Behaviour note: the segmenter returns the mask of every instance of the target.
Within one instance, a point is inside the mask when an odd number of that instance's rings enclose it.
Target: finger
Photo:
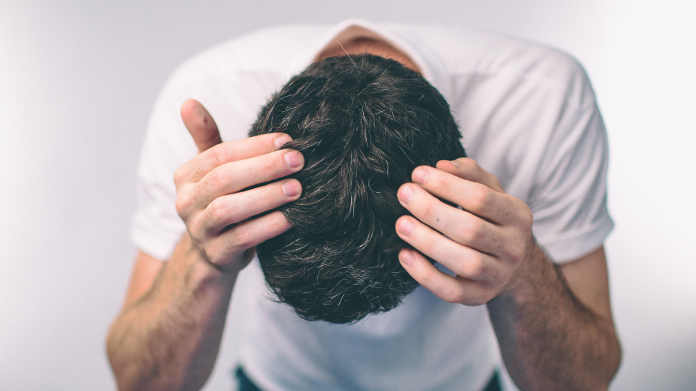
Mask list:
[[[497,279],[496,261],[493,257],[457,243],[444,236],[410,216],[403,216],[396,221],[396,231],[399,237],[425,255],[442,264],[456,274],[471,280],[480,281],[493,281]]]
[[[413,214],[417,219],[445,235],[457,243],[473,248],[478,251],[489,254],[496,254],[502,243],[505,239],[501,228],[464,210],[458,209],[444,203],[417,185],[408,183],[401,186],[397,192],[397,196],[401,204]]]
[[[457,204],[467,211],[498,224],[503,224],[517,220],[519,200],[504,193],[496,191],[486,185],[458,177],[438,169],[426,166],[419,166],[413,171],[412,176],[413,181],[428,192],[438,197]]]
[[[200,153],[222,142],[217,125],[209,113],[201,103],[193,99],[189,99],[183,103],[180,109],[180,114],[185,126],[191,135]]]
[[[404,268],[417,282],[440,298],[451,303],[461,303],[467,305],[480,305],[486,303],[489,299],[489,294],[484,286],[477,282],[460,277],[448,275],[440,271],[424,257],[416,251],[409,249],[402,249],[399,254],[399,260]]]
[[[211,262],[224,269],[250,249],[261,243],[286,231],[292,227],[291,223],[286,219],[282,213],[277,210],[259,218],[248,220],[231,228],[209,242],[206,248],[206,254]],[[242,267],[246,265],[239,265]]]
[[[208,238],[215,236],[224,230],[227,226],[241,222],[251,217],[278,207],[286,203],[297,199],[301,194],[302,188],[298,180],[290,179],[246,191],[216,198],[202,213],[198,223],[200,231]]]
[[[278,150],[286,143],[291,140],[290,136],[282,133],[271,133],[238,140],[230,141],[217,145],[200,154],[187,162],[178,169],[175,175],[175,182],[178,186],[187,183],[197,182],[215,168],[227,163],[238,161],[267,154]]]
[[[217,197],[235,193],[243,189],[283,177],[298,171],[302,168],[304,161],[302,154],[294,150],[282,150],[268,154],[238,161],[227,163],[214,169],[197,183],[193,196],[195,205],[201,209],[206,207]]]
[[[471,158],[462,158],[452,161],[448,161],[444,160],[437,163],[436,167],[451,174],[470,181],[482,184],[490,188],[499,192],[505,192],[497,177],[481,167]]]

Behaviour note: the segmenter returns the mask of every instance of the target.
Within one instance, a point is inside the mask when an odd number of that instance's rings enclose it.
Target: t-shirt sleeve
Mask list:
[[[137,186],[138,208],[131,222],[131,239],[138,249],[160,260],[167,260],[185,230],[185,225],[178,215],[175,208],[176,189],[173,181],[174,173],[181,164],[195,156],[196,148],[179,115],[179,109],[187,94],[177,92],[171,85],[173,81],[171,79],[155,103],[149,122],[137,170]]]
[[[533,231],[537,240],[547,252],[553,261],[560,263],[576,260],[601,246],[614,225],[607,209],[607,190],[608,142],[604,124],[587,76],[580,65],[576,64],[573,80],[570,84],[556,130],[551,136],[540,165],[529,203],[534,215]]]

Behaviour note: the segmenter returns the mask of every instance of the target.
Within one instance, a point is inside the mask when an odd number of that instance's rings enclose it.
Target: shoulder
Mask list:
[[[463,141],[469,155],[500,179],[508,192],[529,203],[539,180],[539,172],[549,165],[561,142],[581,139],[582,130],[603,132],[593,90],[584,69],[574,57],[559,49],[487,32],[450,27],[425,26],[413,30],[426,49],[439,59],[445,72],[451,91],[448,98],[453,112],[464,136]],[[574,138],[569,136],[577,131],[581,134]]]
[[[155,112],[172,119],[168,123],[178,121],[178,108],[184,100],[193,98],[203,103],[215,119],[222,132],[223,140],[237,139],[246,137],[249,127],[255,119],[258,111],[271,95],[285,83],[296,67],[298,56],[302,57],[305,49],[313,43],[323,34],[326,28],[322,26],[281,26],[253,32],[234,38],[204,50],[179,66],[168,78],[155,103]],[[188,135],[182,132],[182,138],[188,139]]]
[[[411,33],[439,58],[451,78],[464,77],[495,78],[513,80],[558,89],[582,89],[590,86],[585,70],[576,58],[560,49],[495,33],[449,26],[426,26],[408,27]]]
[[[241,74],[284,74],[293,66],[293,62],[299,54],[315,41],[326,30],[326,26],[316,25],[289,25],[268,28],[244,34],[233,38],[204,50],[183,63],[172,73],[165,88],[191,83],[199,83],[204,80],[228,81],[233,80]]]

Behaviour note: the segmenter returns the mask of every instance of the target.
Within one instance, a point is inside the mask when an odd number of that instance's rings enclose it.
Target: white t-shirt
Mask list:
[[[463,135],[462,142],[469,156],[498,177],[507,192],[527,202],[534,214],[533,234],[555,262],[563,263],[579,258],[600,246],[614,225],[606,209],[607,140],[605,130],[588,78],[578,62],[560,51],[480,32],[437,26],[374,25],[351,19],[336,26],[300,26],[280,27],[252,33],[207,50],[181,66],[167,82],[153,109],[138,171],[139,208],[133,220],[132,237],[139,250],[166,261],[186,228],[174,210],[175,190],[172,179],[175,169],[196,155],[196,148],[179,117],[179,106],[188,98],[198,99],[213,114],[224,141],[245,138],[260,108],[288,79],[308,65],[322,48],[360,36],[385,40],[412,58],[427,79],[447,99]],[[242,272],[237,283],[246,287],[243,331],[239,358],[249,376],[264,390],[344,390],[351,389],[406,390],[481,390],[496,366],[493,337],[485,306],[471,307],[446,303],[421,287],[405,298],[403,304],[390,312],[373,315],[351,326],[301,320],[289,306],[274,302],[264,282],[257,260]]]

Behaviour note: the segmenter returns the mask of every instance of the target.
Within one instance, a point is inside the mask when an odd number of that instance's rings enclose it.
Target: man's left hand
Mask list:
[[[522,201],[506,193],[496,177],[479,166],[470,158],[461,158],[454,161],[439,161],[435,168],[426,166],[417,167],[412,174],[413,183],[407,183],[401,186],[397,194],[401,204],[416,217],[403,216],[396,221],[396,230],[398,235],[417,250],[404,249],[398,254],[401,263],[414,279],[445,301],[470,305],[482,305],[516,286],[521,271],[534,252],[536,246],[531,230],[533,218],[530,208]],[[437,261],[457,275],[452,276],[439,271],[425,256]],[[448,201],[460,207],[452,206],[439,199]]]
[[[475,305],[486,304],[505,365],[518,389],[569,390],[606,390],[617,370],[621,359],[621,350],[613,323],[609,301],[606,261],[602,247],[573,261],[556,268],[536,243],[532,235],[532,215],[529,207],[522,201],[506,193],[495,176],[481,168],[470,157],[452,161],[440,161],[435,167],[418,166],[412,173],[413,182],[402,185],[397,194],[400,201],[414,216],[401,216],[395,224],[399,236],[415,249],[402,249],[399,256],[401,263],[414,279],[439,297],[449,302]],[[426,257],[438,262],[453,272],[454,276],[439,271]]]

